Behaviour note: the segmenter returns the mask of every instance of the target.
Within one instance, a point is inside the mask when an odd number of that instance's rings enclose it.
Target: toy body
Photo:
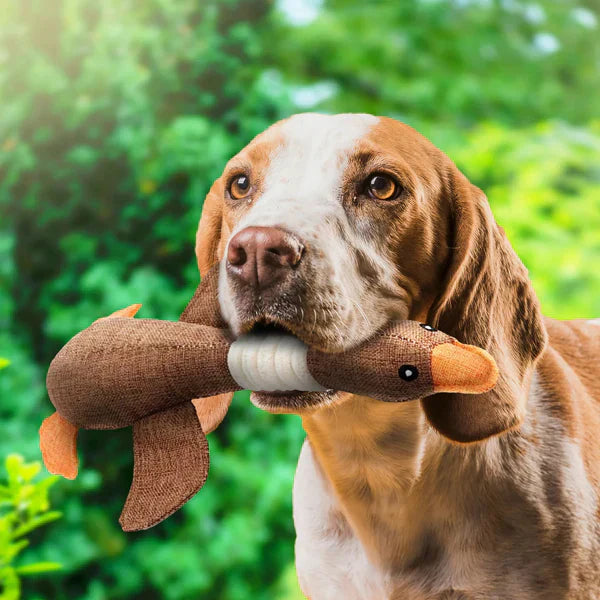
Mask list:
[[[335,389],[372,397],[386,402],[397,402],[426,397],[434,393],[462,390],[471,382],[471,393],[487,391],[495,379],[494,364],[484,351],[463,345],[440,331],[427,329],[412,320],[395,323],[375,338],[349,351],[332,354],[309,348],[294,336],[281,334],[247,335],[233,341],[226,330],[189,323],[119,317],[99,320],[75,336],[57,355],[48,371],[47,384],[50,397],[58,412],[74,426],[92,429],[115,429],[128,426],[156,412],[163,411],[196,398],[245,389],[260,391],[314,391]]]
[[[76,427],[95,429],[116,429],[129,426],[152,413],[168,409],[197,397],[209,396],[241,389],[226,371],[227,355],[231,341],[227,339],[226,331],[203,325],[147,319],[120,318],[100,319],[71,339],[54,359],[48,372],[47,385],[49,395],[58,412]]]
[[[411,321],[393,323],[372,339],[345,352],[330,354],[308,347],[290,334],[249,334],[234,340],[211,311],[203,314],[197,306],[202,297],[202,285],[181,318],[202,319],[212,324],[118,317],[101,319],[71,339],[52,361],[47,378],[48,393],[58,412],[46,421],[41,430],[42,451],[49,469],[68,475],[73,474],[60,466],[60,452],[68,451],[76,464],[74,437],[78,428],[113,429],[134,425],[134,478],[121,518],[123,529],[130,530],[146,528],[165,518],[191,497],[204,483],[208,470],[208,446],[190,400],[245,389],[260,391],[312,391],[336,389],[391,402],[419,399],[438,392],[482,393],[495,385],[497,373],[493,359],[484,350],[463,344],[431,327]]]

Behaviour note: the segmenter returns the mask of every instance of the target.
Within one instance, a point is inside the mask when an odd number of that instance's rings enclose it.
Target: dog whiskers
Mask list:
[[[316,309],[313,308],[314,319],[313,326],[311,329],[310,334],[311,335],[313,334],[315,327],[316,329],[317,318],[317,314]]]
[[[345,299],[350,301],[356,308],[363,318],[368,328],[371,329],[372,325],[370,321],[362,308],[359,304],[359,303],[352,299],[352,298],[345,296]]]
[[[297,296],[298,300],[298,307],[300,308],[301,318],[302,323],[304,320],[304,310],[302,306],[302,300],[300,296],[299,295]]]

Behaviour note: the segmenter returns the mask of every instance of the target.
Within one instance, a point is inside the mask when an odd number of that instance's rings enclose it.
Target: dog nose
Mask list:
[[[226,266],[229,273],[247,284],[259,289],[268,287],[285,278],[300,263],[304,250],[304,245],[293,235],[281,229],[274,227],[253,227],[244,228],[232,237],[228,245]]]

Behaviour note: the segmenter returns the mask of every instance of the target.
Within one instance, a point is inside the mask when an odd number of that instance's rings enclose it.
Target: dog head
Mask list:
[[[466,396],[424,401],[424,409],[431,424],[450,439],[472,442],[519,424],[523,413],[523,393],[529,366],[542,349],[545,340],[536,302],[524,269],[494,223],[484,195],[459,172],[449,158],[409,126],[390,119],[361,114],[334,115],[300,114],[271,126],[230,161],[207,195],[198,231],[196,249],[201,274],[220,261],[219,299],[223,316],[237,335],[255,329],[284,328],[315,348],[334,353],[361,343],[390,321],[407,318],[430,322],[465,342],[481,345],[493,353],[503,372],[498,392],[484,410]],[[252,399],[261,408],[278,412],[297,412],[333,401],[335,392],[276,395],[253,394]]]

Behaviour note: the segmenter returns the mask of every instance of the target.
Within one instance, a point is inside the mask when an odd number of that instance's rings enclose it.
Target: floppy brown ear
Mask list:
[[[221,259],[224,246],[229,233],[223,218],[223,184],[220,177],[213,184],[204,202],[197,232],[195,249],[199,270],[203,278],[207,276],[212,267]],[[205,433],[209,433],[218,427],[227,413],[233,397],[232,392],[212,397],[193,401],[200,422]],[[201,324],[214,325],[213,321]],[[217,273],[213,273],[216,282]]]
[[[526,408],[527,389],[534,362],[546,346],[546,334],[537,298],[531,286],[527,271],[513,250],[501,229],[496,225],[485,195],[462,175],[454,165],[447,166],[446,179],[441,201],[451,217],[448,239],[442,241],[450,250],[447,274],[440,291],[428,314],[428,322],[463,342],[484,348],[496,361],[498,368],[498,380],[495,388],[480,395],[467,395],[463,393],[437,394],[421,400],[428,422],[445,437],[458,442],[474,442],[516,427],[523,421]]]
[[[202,275],[202,279],[193,296],[179,318],[180,321],[204,325],[221,329],[227,329],[228,325],[222,316],[219,303],[218,296],[219,266],[216,265]]]
[[[228,229],[223,217],[223,184],[220,177],[212,185],[204,201],[196,237],[195,249],[199,270],[202,276],[206,275],[212,266],[221,259],[224,246],[228,233]]]

